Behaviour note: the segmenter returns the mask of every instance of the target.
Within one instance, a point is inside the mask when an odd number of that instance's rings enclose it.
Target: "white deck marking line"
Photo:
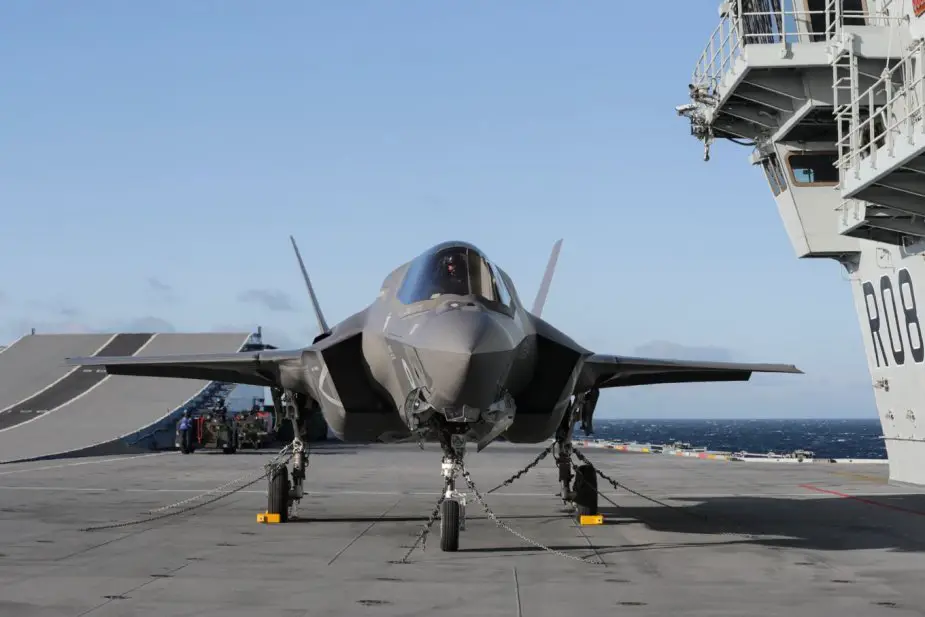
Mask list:
[[[41,389],[33,393],[19,401],[3,409],[0,409],[0,414],[5,413],[14,408],[25,403],[50,389],[62,381],[82,368],[81,366],[76,366],[59,378],[48,384]],[[107,346],[119,335],[114,333],[104,344],[91,354],[91,357],[102,351]]]
[[[204,493],[211,490],[215,487],[190,488],[129,488],[125,489],[115,488],[93,487],[45,486],[0,486],[0,490],[49,491],[69,491],[92,492],[129,493]],[[346,495],[363,496],[415,496],[434,497],[437,493],[430,491],[389,492],[366,491],[335,491],[331,492],[306,492],[305,495],[310,497]],[[804,499],[817,499],[821,496],[810,493],[790,494],[766,494],[732,494],[697,496],[686,497],[685,499],[727,498],[736,497],[793,498],[800,497]],[[508,493],[508,497],[548,498],[551,494],[545,493]],[[873,493],[865,492],[858,494],[867,497],[907,496],[911,493]],[[266,495],[266,490],[248,489],[236,493]],[[659,499],[673,499],[670,497],[658,496]],[[831,495],[832,500],[838,498]]]
[[[7,351],[8,351],[15,345],[30,335],[22,335],[14,341],[2,349],[0,349],[0,354],[2,354]]]
[[[4,476],[22,473],[34,472],[46,470],[57,469],[113,462],[126,461],[149,457],[162,456],[169,454],[176,454],[169,450],[168,452],[162,452],[124,457],[75,462],[46,466],[25,468],[0,472],[0,476]],[[101,489],[105,491],[111,489]]]
[[[21,423],[6,428],[0,429],[0,433],[22,427],[30,423],[50,416],[61,409],[79,400],[93,391],[108,381],[113,375],[107,374],[104,378],[92,386],[66,402],[58,406]],[[136,355],[148,346],[159,334],[155,333],[141,346],[136,351],[132,356]],[[86,370],[87,367],[79,366],[78,369]]]

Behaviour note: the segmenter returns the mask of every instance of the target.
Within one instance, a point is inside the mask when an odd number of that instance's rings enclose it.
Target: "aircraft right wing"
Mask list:
[[[125,375],[193,379],[273,387],[279,384],[280,366],[287,362],[301,360],[302,350],[266,350],[248,352],[195,354],[141,357],[131,356],[101,356],[66,358],[66,364],[73,366],[103,366],[109,375]]]
[[[748,381],[753,372],[774,373],[793,373],[800,374],[804,372],[792,365],[674,360],[595,354],[585,360],[579,382],[583,387],[603,388],[672,383],[737,381]]]

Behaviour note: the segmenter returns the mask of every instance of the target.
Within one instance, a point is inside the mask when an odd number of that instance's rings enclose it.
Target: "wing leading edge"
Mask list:
[[[597,354],[593,354],[585,360],[581,377],[579,383],[586,388],[605,388],[674,383],[748,381],[754,372],[804,374],[801,370],[793,365],[670,360]]]
[[[66,358],[66,364],[73,366],[103,366],[109,375],[146,376],[214,381],[272,387],[278,385],[280,364],[300,359],[303,350],[271,350],[247,352],[211,354],[198,354],[140,357],[131,356],[119,357],[105,357],[101,356]]]

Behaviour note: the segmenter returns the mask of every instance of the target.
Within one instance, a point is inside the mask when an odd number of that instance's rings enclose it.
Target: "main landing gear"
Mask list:
[[[281,523],[289,520],[291,507],[296,506],[304,495],[304,481],[308,464],[308,452],[301,438],[302,432],[302,421],[307,405],[306,397],[298,393],[273,389],[272,392],[276,417],[273,425],[278,426],[281,420],[288,419],[293,425],[293,441],[284,452],[291,452],[291,473],[285,461],[271,463],[268,472],[268,500],[267,513],[278,514]]]
[[[573,468],[573,455],[572,442],[575,422],[581,421],[583,430],[589,433],[591,418],[597,400],[596,391],[592,391],[587,395],[578,395],[556,432],[553,453],[559,472],[560,496],[565,504],[574,506],[577,517],[599,514],[596,469],[588,462]]]

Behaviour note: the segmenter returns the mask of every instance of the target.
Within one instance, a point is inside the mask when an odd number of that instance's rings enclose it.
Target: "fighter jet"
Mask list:
[[[347,442],[437,442],[442,447],[446,498],[441,505],[441,548],[450,551],[458,549],[461,493],[455,490],[469,442],[480,451],[499,437],[513,443],[539,443],[554,439],[562,496],[580,514],[597,514],[596,475],[590,463],[572,468],[571,445],[575,424],[590,432],[600,389],[684,382],[747,381],[753,372],[803,373],[793,365],[682,361],[600,354],[587,350],[541,317],[563,240],[555,242],[539,291],[529,311],[522,302],[509,275],[471,243],[455,241],[435,245],[387,274],[374,302],[330,328],[324,316],[294,238],[290,238],[320,329],[310,346],[293,350],[266,350],[224,354],[199,354],[158,357],[87,357],[66,359],[70,365],[103,366],[109,374],[192,379],[269,386],[279,416],[293,422],[292,472],[283,464],[270,474],[268,511],[286,522],[290,506],[302,499],[306,455],[302,440],[311,413],[321,413],[336,437]]]

